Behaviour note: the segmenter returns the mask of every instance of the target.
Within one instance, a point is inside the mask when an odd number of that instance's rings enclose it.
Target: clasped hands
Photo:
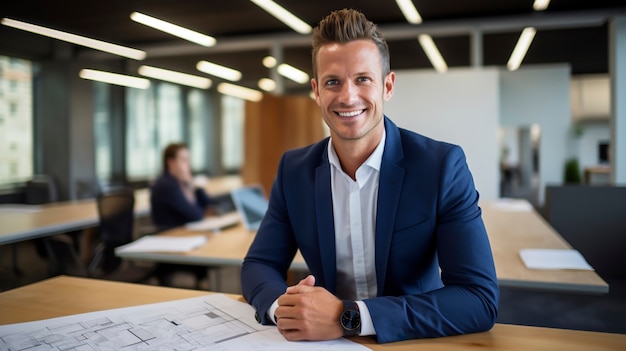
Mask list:
[[[275,311],[276,322],[279,332],[288,340],[294,341],[299,340],[332,340],[343,336],[343,330],[339,322],[343,304],[339,299],[324,288],[315,286],[315,279],[314,275],[309,275],[296,285],[288,287],[285,293],[278,298],[278,306]]]

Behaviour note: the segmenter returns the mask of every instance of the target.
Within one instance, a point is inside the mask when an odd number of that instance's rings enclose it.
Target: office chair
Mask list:
[[[68,262],[77,268],[78,275],[86,275],[86,270],[76,250],[78,245],[77,238],[78,232],[71,232],[55,235],[51,237],[34,239],[35,246],[40,257],[46,257],[50,259],[49,275],[67,274]],[[24,193],[25,194],[24,203],[32,205],[38,205],[57,202],[58,198],[57,184],[53,176],[42,174],[34,175],[32,179],[26,182]]]
[[[87,269],[88,275],[107,279],[139,282],[148,279],[152,274],[152,267],[143,267],[123,263],[119,257],[115,256],[115,248],[133,241],[134,217],[134,207],[135,199],[133,189],[121,188],[97,194],[97,204],[99,219],[99,228],[100,242],[95,249],[94,254]]]

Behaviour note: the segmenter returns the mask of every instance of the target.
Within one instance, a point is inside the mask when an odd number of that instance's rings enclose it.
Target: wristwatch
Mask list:
[[[357,304],[355,301],[351,301],[345,300],[343,303],[343,308],[342,312],[340,316],[340,323],[343,329],[343,336],[350,336],[359,335],[361,330],[361,321],[359,309]]]

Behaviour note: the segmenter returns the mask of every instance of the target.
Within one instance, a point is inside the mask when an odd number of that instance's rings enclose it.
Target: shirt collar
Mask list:
[[[382,157],[386,138],[386,131],[387,130],[383,129],[383,133],[380,142],[372,153],[364,163],[366,165],[372,168],[377,171],[380,171],[382,161]],[[338,157],[334,149],[332,142],[332,137],[331,137],[328,144],[328,156],[330,164],[334,166],[337,170],[342,170]]]

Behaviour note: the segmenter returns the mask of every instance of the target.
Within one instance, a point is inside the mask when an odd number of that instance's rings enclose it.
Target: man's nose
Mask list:
[[[349,105],[356,101],[358,89],[354,83],[349,81],[348,81],[343,84],[342,84],[340,92],[339,101],[341,103]]]

